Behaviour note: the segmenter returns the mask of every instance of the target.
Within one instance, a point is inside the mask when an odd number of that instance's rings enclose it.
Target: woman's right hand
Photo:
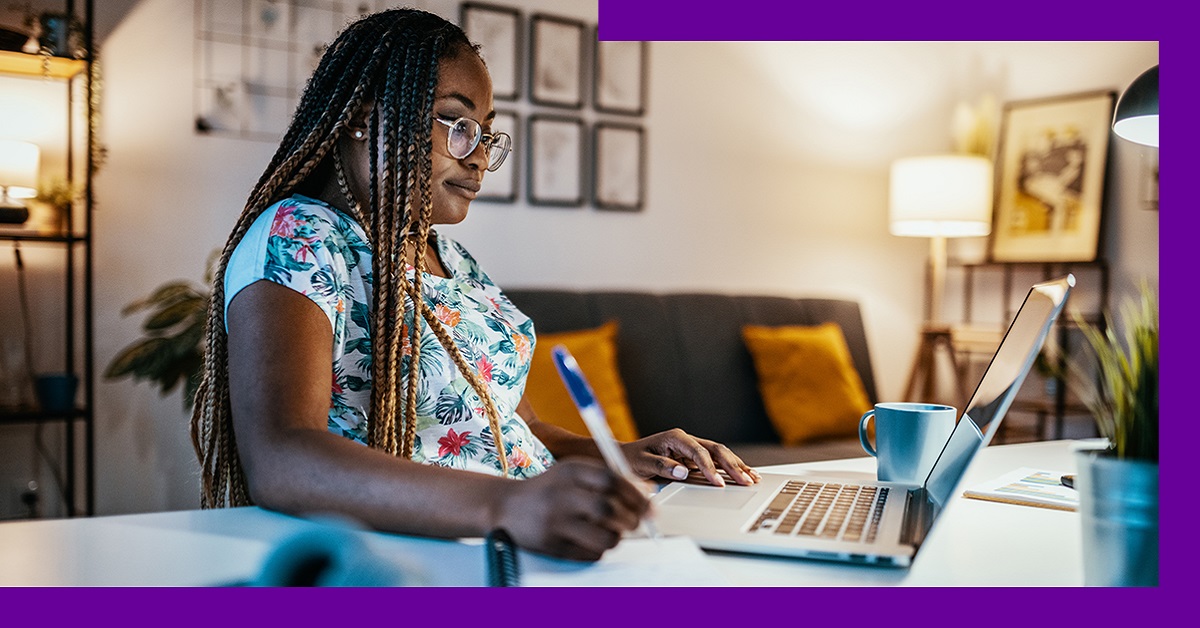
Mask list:
[[[497,496],[495,527],[504,528],[519,546],[532,551],[573,560],[594,561],[619,542],[623,533],[635,529],[650,507],[645,486],[637,486],[615,475],[598,461],[587,459],[561,460],[539,476],[511,483],[507,490]]]

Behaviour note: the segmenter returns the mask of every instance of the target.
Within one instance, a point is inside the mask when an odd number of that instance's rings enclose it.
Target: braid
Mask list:
[[[252,504],[233,429],[228,366],[224,279],[232,252],[261,213],[311,179],[329,161],[338,186],[351,205],[345,212],[366,229],[373,258],[373,311],[369,321],[372,346],[370,426],[367,445],[408,459],[414,455],[420,361],[420,339],[426,323],[485,406],[503,474],[510,470],[500,433],[499,414],[486,385],[421,295],[431,217],[432,113],[440,59],[473,47],[459,28],[432,14],[412,9],[395,9],[363,18],[347,27],[329,47],[304,90],[292,120],[274,156],[249,195],[248,201],[221,253],[215,270],[205,334],[203,370],[189,430],[202,475],[201,506],[206,508]],[[369,102],[374,102],[369,120],[369,153],[372,166],[369,170],[369,199],[354,198],[336,145],[352,117]],[[410,282],[405,266],[409,253],[415,254],[415,271]]]
[[[399,170],[405,174],[403,182],[397,182],[397,193],[403,188],[404,215],[410,218],[408,223],[417,222],[419,232],[413,235],[408,224],[398,231],[403,241],[399,248],[406,253],[411,249],[416,268],[411,282],[403,281],[407,300],[415,309],[408,335],[411,354],[407,358],[410,364],[405,393],[404,436],[402,455],[410,458],[415,445],[416,419],[416,402],[419,377],[413,375],[418,374],[424,318],[415,312],[426,309],[422,294],[423,278],[426,269],[425,256],[428,244],[429,217],[424,210],[429,201],[428,195],[418,196],[414,190],[416,182],[428,179],[430,170],[424,168],[416,147],[432,146],[429,130],[432,124],[423,122],[423,117],[403,125],[404,139],[399,145],[406,148],[403,156],[405,167]],[[416,102],[418,87],[408,75],[421,65],[436,64],[436,58],[430,53],[432,47],[441,45],[442,39],[438,38],[432,42],[426,42],[416,53],[413,65],[406,69],[404,80],[399,82],[399,102],[403,111],[427,112],[432,117],[432,96],[437,83],[431,82],[423,87],[428,97]],[[413,204],[420,202],[421,212],[415,214]],[[419,151],[428,156],[430,151]]]

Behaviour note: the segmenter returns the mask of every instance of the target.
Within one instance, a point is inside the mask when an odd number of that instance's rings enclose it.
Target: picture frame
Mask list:
[[[462,28],[471,42],[479,45],[493,82],[493,95],[496,100],[514,101],[519,98],[521,81],[522,19],[522,13],[514,8],[476,2],[462,2],[460,9],[460,20]]]
[[[646,101],[649,43],[644,41],[600,41],[596,32],[592,94],[594,108],[600,112],[626,115],[641,116],[646,112]]]
[[[582,206],[584,202],[585,142],[584,125],[582,119],[559,116],[534,114],[528,118],[528,154],[527,187],[528,199],[531,204],[547,206],[574,207]]]
[[[521,161],[516,154],[520,149],[520,141],[519,116],[516,112],[498,110],[491,126],[493,132],[500,131],[507,133],[512,137],[513,143],[512,150],[498,171],[485,173],[480,191],[476,198],[477,201],[504,203],[515,203],[518,197],[519,165]]]
[[[992,230],[989,239],[989,260],[995,262],[1093,262],[1099,257],[1101,226],[1104,208],[1112,118],[1116,95],[1114,91],[1097,91],[1050,98],[1007,103],[1003,110],[999,148],[997,153]]]
[[[584,101],[583,95],[584,85],[585,24],[581,21],[542,14],[534,14],[530,20],[530,35],[531,47],[529,81],[530,100],[536,104],[575,109],[581,109]]]
[[[593,181],[593,201],[597,208],[605,210],[636,212],[643,210],[645,190],[645,135],[643,126],[611,122],[597,122],[593,128],[593,144],[595,153]]]

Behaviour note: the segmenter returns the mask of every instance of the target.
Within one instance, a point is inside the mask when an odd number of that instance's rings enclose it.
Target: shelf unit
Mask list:
[[[73,409],[54,413],[37,407],[0,408],[0,426],[60,422],[64,423],[63,496],[67,516],[94,515],[94,431],[93,252],[91,235],[93,231],[93,179],[96,142],[93,133],[95,114],[93,0],[64,0],[62,13],[76,20],[84,57],[79,59],[0,50],[0,77],[39,78],[64,84],[67,102],[65,126],[66,150],[64,179],[69,186],[80,191],[70,210],[65,212],[65,225],[60,233],[48,233],[8,226],[0,227],[0,242],[16,246],[28,243],[38,247],[53,247],[62,249],[63,300],[61,314],[65,330],[62,364],[64,372],[76,374],[80,383]],[[75,113],[80,103],[86,118],[80,126]],[[82,446],[82,464],[77,460]]]
[[[1025,282],[1017,285],[1015,277],[1018,273],[1035,274],[1043,281],[1071,273],[1077,276],[1077,286],[1063,314],[1050,331],[1059,351],[1054,375],[1046,378],[1052,385],[1028,395],[1029,379],[1008,412],[1032,414],[1036,417],[1036,429],[1039,439],[1046,436],[1047,422],[1053,421],[1052,438],[1061,439],[1065,437],[1065,419],[1069,416],[1092,414],[1087,407],[1072,397],[1070,387],[1063,373],[1068,359],[1081,343],[1081,339],[1072,337],[1072,330],[1078,330],[1079,326],[1070,314],[1072,303],[1087,295],[1095,302],[1095,308],[1079,313],[1085,322],[1102,327],[1106,324],[1103,313],[1107,311],[1110,285],[1109,268],[1105,260],[1099,259],[1091,262],[981,262],[952,264],[963,270],[962,306],[963,320],[960,328],[975,331],[964,335],[970,342],[956,343],[965,363],[973,355],[991,355],[1000,342],[1004,329],[996,329],[993,343],[986,340],[986,332],[981,333],[973,325],[977,273],[995,271],[1001,275],[1001,320],[1005,325],[1013,319],[1028,286]],[[1003,425],[997,439],[1003,442],[1005,428],[1010,427],[1011,421]]]

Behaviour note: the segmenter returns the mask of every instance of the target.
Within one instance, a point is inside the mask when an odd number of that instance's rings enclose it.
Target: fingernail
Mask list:
[[[717,475],[716,478],[716,485],[720,487],[724,487],[726,484],[723,478],[719,475]]]
[[[677,479],[681,480],[685,479],[688,475],[687,469],[683,466],[677,466],[672,469],[672,476]]]

